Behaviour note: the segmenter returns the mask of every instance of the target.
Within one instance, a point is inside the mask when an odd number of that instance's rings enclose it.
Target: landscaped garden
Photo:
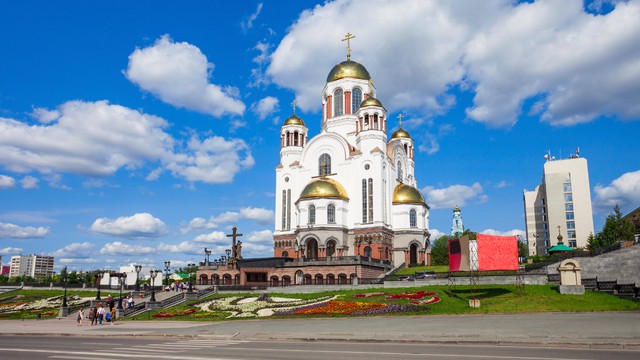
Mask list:
[[[524,292],[519,292],[515,286],[493,285],[481,285],[474,289],[467,285],[451,286],[431,286],[387,289],[347,290],[306,294],[272,293],[268,294],[242,293],[220,293],[168,309],[159,309],[135,316],[135,320],[172,320],[217,321],[252,318],[281,318],[409,315],[507,313],[618,311],[640,311],[640,303],[603,293],[587,291],[584,295],[561,295],[555,285],[535,286],[526,286]],[[43,316],[56,317],[62,293],[51,290],[22,290],[0,296],[0,314],[5,318],[24,319],[35,318],[37,311]],[[78,299],[68,301],[70,306],[75,302],[91,299],[96,295],[92,292],[74,293],[69,295]],[[475,297],[481,300],[481,308],[469,308],[469,299]]]

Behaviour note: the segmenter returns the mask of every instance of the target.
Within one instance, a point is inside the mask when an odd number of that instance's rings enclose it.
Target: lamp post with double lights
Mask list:
[[[94,278],[96,279],[97,289],[97,295],[95,299],[96,300],[101,300],[101,281],[104,275],[104,272],[100,270],[96,270],[94,274]]]
[[[155,293],[155,279],[160,272],[161,274],[161,270],[152,270],[150,271],[151,283],[151,293],[150,302],[156,302]]]
[[[140,273],[142,269],[142,265],[134,265],[135,270],[136,274],[136,291],[139,292],[140,290],[139,277],[139,273]]]
[[[116,273],[112,275],[118,279],[119,291],[119,299],[118,303],[117,310],[123,310],[122,301],[123,300],[122,295],[122,291],[124,282],[126,279],[127,274],[125,273]]]
[[[63,308],[67,308],[68,307],[67,302],[67,290],[68,276],[67,267],[64,267],[64,268],[61,272],[64,288],[64,295],[62,305]]]
[[[166,275],[166,286],[169,287],[169,277],[170,265],[170,261],[165,261],[164,263]]]

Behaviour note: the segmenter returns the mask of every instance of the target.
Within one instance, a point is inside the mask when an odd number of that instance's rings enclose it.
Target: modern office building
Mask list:
[[[30,276],[35,278],[40,277],[52,276],[54,272],[53,270],[54,264],[54,257],[31,254],[29,255],[22,255],[12,256],[11,260],[9,277],[26,276]]]
[[[586,248],[588,235],[594,232],[589,178],[587,160],[579,156],[579,149],[575,155],[571,155],[568,159],[557,160],[548,153],[545,157],[546,161],[543,171],[542,183],[532,191],[523,191],[527,241],[530,255],[544,255],[550,247],[557,245],[557,235],[561,233],[566,245],[575,248]]]

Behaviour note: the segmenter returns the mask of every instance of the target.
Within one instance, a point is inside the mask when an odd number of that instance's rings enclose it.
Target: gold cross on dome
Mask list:
[[[403,114],[399,114],[398,116],[399,122],[399,127],[402,128],[402,119],[404,116]]]
[[[293,108],[293,115],[297,114],[296,113],[296,107],[297,101],[295,98],[291,103],[291,104]]]
[[[350,50],[351,52],[350,44],[350,40],[356,37],[348,32],[342,40],[343,41],[347,41],[347,60],[350,60]]]

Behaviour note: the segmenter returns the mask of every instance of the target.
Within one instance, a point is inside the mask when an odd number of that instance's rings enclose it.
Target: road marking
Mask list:
[[[90,359],[101,359],[98,357],[118,357],[141,358],[149,358],[149,354],[127,353],[112,353],[97,351],[71,351],[67,350],[63,351],[57,350],[23,349],[19,348],[0,348],[4,352],[40,353],[49,354],[63,354],[61,356],[85,355],[90,357]],[[158,359],[179,360],[184,360],[186,356],[182,355],[178,356],[158,354],[153,354],[154,358]],[[189,355],[189,360],[234,360],[231,358],[196,357],[195,357]]]

